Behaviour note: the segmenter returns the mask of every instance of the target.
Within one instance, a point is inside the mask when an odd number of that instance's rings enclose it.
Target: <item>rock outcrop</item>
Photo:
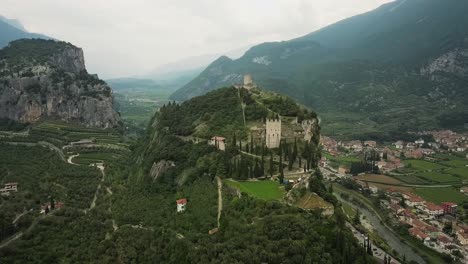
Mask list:
[[[113,108],[112,90],[107,84],[96,76],[88,74],[85,67],[83,50],[68,43],[35,39],[33,40],[22,40],[14,41],[0,51],[0,118],[5,118],[24,123],[33,123],[43,119],[56,119],[77,122],[86,126],[93,127],[107,128],[119,126],[120,116]]]

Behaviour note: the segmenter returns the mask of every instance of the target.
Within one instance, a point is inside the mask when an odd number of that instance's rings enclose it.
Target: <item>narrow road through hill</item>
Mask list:
[[[68,163],[74,165],[78,165],[80,164],[73,163],[72,159],[79,156],[79,154],[74,154],[76,155],[72,155],[68,157],[67,162]]]

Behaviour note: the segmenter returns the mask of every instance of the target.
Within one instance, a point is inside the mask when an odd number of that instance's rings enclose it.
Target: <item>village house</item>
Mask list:
[[[364,141],[364,146],[369,147],[375,148],[377,146],[377,142],[376,141],[372,141],[368,140],[370,141]]]
[[[441,204],[442,208],[443,208],[444,214],[448,214],[455,215],[457,210],[457,204],[450,202],[445,202]]]
[[[343,175],[347,175],[345,174],[349,173],[349,169],[348,168],[344,166],[340,166],[338,169],[338,174]]]
[[[410,235],[411,235],[423,241],[430,239],[429,236],[417,228],[410,228],[409,231]]]
[[[186,208],[187,200],[188,199],[184,198],[182,199],[176,200],[177,208],[177,212],[180,213],[180,212],[184,212]]]
[[[402,195],[405,200],[405,204],[408,206],[413,207],[421,205],[423,205],[425,201],[422,198],[411,193],[403,193]]]
[[[390,204],[390,208],[394,213],[398,215],[399,214],[403,212],[404,210],[404,208],[397,204]]]
[[[404,147],[404,142],[400,140],[392,144],[398,149],[403,149]]]
[[[408,149],[405,153],[405,157],[410,158],[420,159],[423,158],[424,155],[422,150],[420,149],[412,149],[408,148]]]
[[[50,212],[52,209],[51,204],[50,202],[41,206],[40,213],[41,214],[45,214],[46,212]],[[54,210],[58,210],[63,208],[64,207],[64,203],[59,201],[55,201],[54,204]]]
[[[406,148],[410,150],[411,150],[416,148],[416,144],[415,143],[409,142],[408,144],[407,142]]]
[[[442,206],[439,206],[429,202],[426,202],[426,203],[423,208],[424,208],[423,211],[428,214],[432,216],[439,216],[444,214],[444,210],[443,210]]]
[[[220,150],[224,151],[225,149],[225,138],[223,137],[218,136],[213,136],[209,142],[209,144],[214,146]]]
[[[369,190],[372,192],[370,193],[377,194],[379,189],[377,189],[379,188],[373,185],[369,185]]]
[[[437,237],[437,241],[438,240],[440,246],[444,247],[442,248],[446,248],[452,246],[453,246],[453,240],[449,237],[445,235],[441,234]]]
[[[464,195],[468,195],[468,186],[465,186],[461,188],[460,191],[460,192],[466,194]]]
[[[460,231],[456,233],[457,240],[459,241],[460,245],[466,246],[467,244],[468,246],[468,233]]]
[[[416,140],[415,141],[414,143],[420,146],[424,144],[426,142],[421,138],[420,138]]]

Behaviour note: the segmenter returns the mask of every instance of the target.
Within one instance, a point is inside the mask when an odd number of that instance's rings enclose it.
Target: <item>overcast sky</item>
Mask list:
[[[140,75],[150,71],[158,66],[188,57],[209,54],[217,54],[268,41],[286,40],[304,35],[332,23],[351,16],[371,10],[391,0],[0,0],[0,13],[6,17],[19,19],[29,31],[45,34],[52,37],[70,42],[84,49],[88,72],[97,73],[104,78]]]

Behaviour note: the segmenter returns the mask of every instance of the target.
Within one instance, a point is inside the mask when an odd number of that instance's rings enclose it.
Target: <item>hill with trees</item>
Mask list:
[[[4,247],[0,244],[0,258],[7,263],[37,262],[164,263],[375,263],[345,225],[346,217],[340,208],[331,216],[324,216],[320,210],[304,210],[281,201],[257,199],[245,193],[238,193],[226,184],[219,188],[217,179],[231,178],[238,179],[268,177],[269,173],[281,173],[288,166],[281,161],[287,150],[304,159],[311,171],[310,188],[302,191],[318,193],[337,204],[321,181],[321,174],[316,170],[320,154],[317,147],[320,131],[318,126],[314,126],[312,138],[304,145],[283,143],[278,149],[267,149],[262,142],[256,142],[250,134],[250,127],[263,123],[265,118],[288,118],[292,116],[305,120],[316,120],[316,114],[284,96],[258,90],[232,88],[223,88],[178,104],[172,102],[160,108],[147,127],[145,136],[132,146],[132,155],[105,160],[105,172],[97,190],[88,186],[75,186],[79,198],[55,195],[66,201],[65,208],[53,211],[15,227],[22,231],[22,237]],[[33,154],[40,148],[28,151],[26,146],[19,149],[35,161],[32,165],[41,168],[39,175],[48,181],[56,181],[56,170],[42,176],[42,168],[48,166]],[[219,146],[207,143],[213,135],[226,137],[225,151],[219,150]],[[13,170],[21,152],[2,162],[8,165],[7,170]],[[67,174],[82,176],[77,171],[80,165],[70,165],[63,169]],[[177,199],[186,199],[185,212],[176,212]],[[53,190],[60,191],[76,182],[53,184]],[[89,203],[90,193],[95,190],[95,197],[91,206],[83,211],[81,205]],[[88,176],[90,184],[97,181],[95,171]],[[15,152],[14,147],[8,147],[3,155]],[[24,194],[19,192],[0,205]],[[32,189],[30,199],[31,204],[36,195]],[[280,157],[280,161],[267,158],[275,155]],[[0,177],[8,173],[0,170]],[[32,184],[38,179],[28,178]],[[14,218],[14,214],[8,214],[8,219]],[[93,170],[89,166],[85,166],[87,171]],[[12,226],[6,221],[4,227]],[[218,204],[221,197],[222,209]]]

